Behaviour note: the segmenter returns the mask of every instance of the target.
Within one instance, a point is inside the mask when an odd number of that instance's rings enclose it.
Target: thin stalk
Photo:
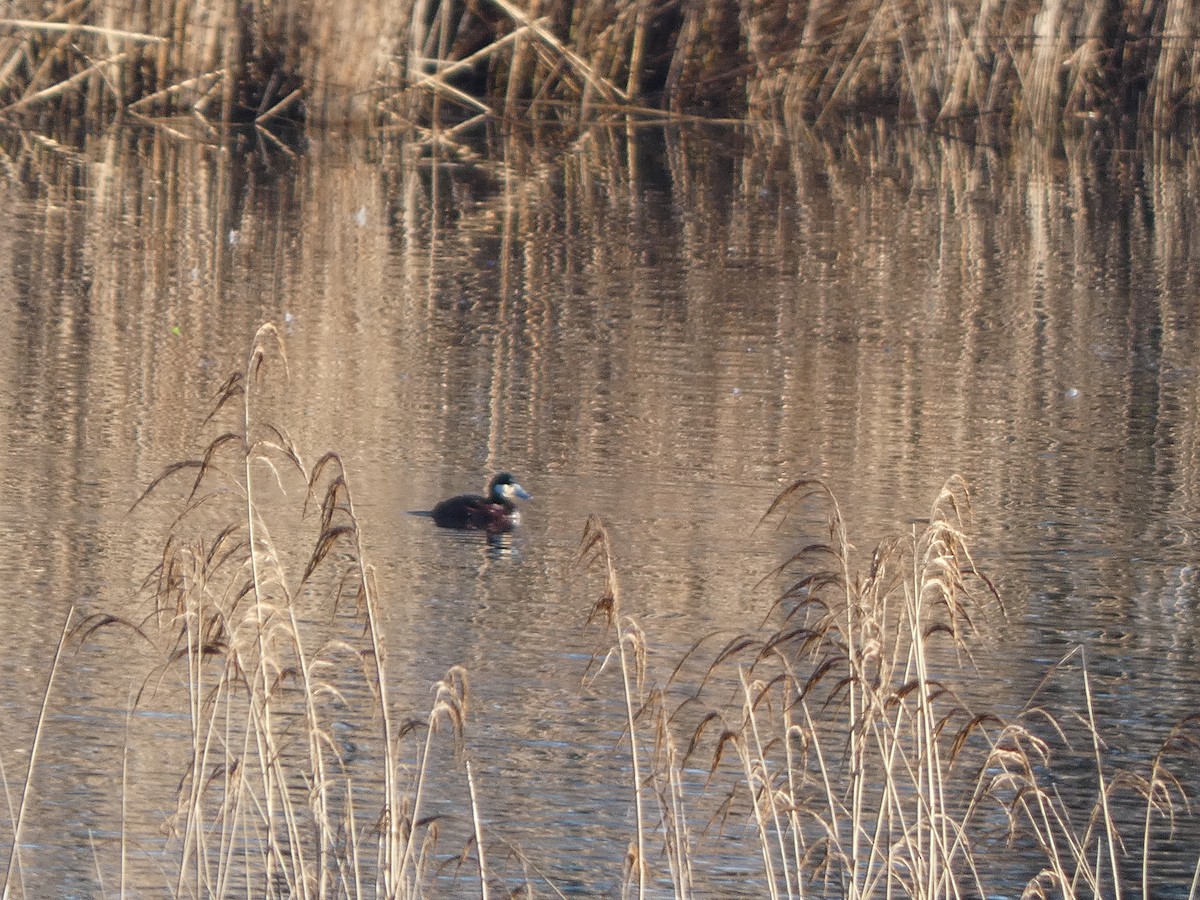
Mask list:
[[[235,855],[239,830],[246,832],[246,800],[249,789],[247,780],[243,774],[244,767],[238,765],[236,773],[231,765],[227,765],[223,785],[225,800],[220,831],[221,845],[218,849],[219,862],[216,896],[226,896],[228,880],[234,875]],[[227,759],[234,742],[232,706],[227,697],[227,679],[221,679],[217,686],[217,694],[212,703],[214,723],[218,717],[223,718],[224,736],[222,743]],[[250,732],[243,729],[242,744],[237,760],[246,760],[250,758]],[[243,858],[248,862],[250,853],[244,853]],[[228,800],[231,795],[234,799],[231,805]]]
[[[608,534],[602,523],[594,516],[589,518],[585,531],[585,542],[590,538],[589,546],[597,547],[597,555],[604,565],[604,580],[608,594],[607,620],[614,629],[617,639],[616,648],[621,667],[623,692],[625,701],[627,725],[630,741],[637,823],[637,872],[640,897],[644,897],[646,885],[645,819],[639,744],[637,738],[634,693],[641,688],[640,664],[637,675],[632,674],[627,652],[627,643],[633,646],[640,659],[642,648],[642,638],[635,621],[622,616],[621,590]]]
[[[129,740],[130,727],[133,716],[135,702],[132,691],[127,703],[127,711],[122,751],[121,808],[121,822],[119,872],[119,897],[128,897],[127,888],[127,846],[128,792],[129,784],[128,779],[129,757],[130,753]]]
[[[647,35],[647,0],[635,0],[636,6],[636,13],[633,42],[630,54],[628,71],[625,92],[628,97],[634,97],[639,94],[641,86],[641,70],[643,65]]]
[[[736,740],[736,746],[741,760],[760,841],[760,846],[767,886],[772,900],[778,900],[779,894],[771,853],[771,841],[756,788],[756,781],[761,782],[761,777],[756,778],[749,747],[745,745],[744,736],[739,736]],[[753,711],[747,705],[746,716],[753,717]],[[769,793],[769,786],[763,784],[763,789]]]
[[[70,625],[75,609],[73,605],[68,610],[60,637],[51,665],[34,733],[23,787],[13,830],[13,835],[4,879],[3,900],[8,900],[11,891],[13,869],[16,867],[24,889],[23,869],[20,858],[21,839],[27,807],[31,793],[35,766],[37,762],[49,708],[49,702],[54,682],[60,666],[63,651],[70,629]]]
[[[265,354],[263,339],[268,335],[274,336],[278,346],[279,336],[273,325],[265,324],[256,331],[246,368],[243,389],[243,420],[245,511],[252,578],[253,604],[258,658],[253,670],[250,701],[254,718],[253,705],[261,703],[261,722],[252,722],[259,727],[255,732],[263,783],[269,846],[271,851],[265,876],[269,884],[278,863],[274,830],[276,794],[272,761],[277,757],[270,740],[273,733],[270,694],[270,682],[267,671],[268,650],[265,634],[267,621],[263,616],[265,594],[259,560],[260,549],[259,522],[255,500],[253,468],[255,457],[251,444],[252,422],[252,386]]]
[[[8,27],[16,29],[34,31],[79,33],[95,35],[111,39],[124,40],[141,43],[166,43],[169,39],[151,34],[72,23],[5,18],[0,20],[0,27]]]
[[[346,780],[346,836],[351,858],[351,873],[353,877],[353,893],[347,892],[349,896],[356,898],[365,897],[361,878],[362,870],[357,822],[354,803],[354,783],[352,778],[347,775]]]
[[[861,597],[852,584],[848,558],[849,547],[840,513],[835,507],[838,535],[838,550],[842,567],[842,576],[845,587],[846,624],[844,636],[847,659],[850,666],[849,703],[849,764],[851,768],[851,810],[850,814],[851,842],[849,897],[853,900],[859,896],[859,881],[865,783],[865,769],[863,724],[860,720],[863,710],[860,694],[864,689],[861,650],[857,641],[859,624],[861,617]]]
[[[464,761],[470,798],[479,870],[481,889],[481,900],[489,900],[488,877],[484,851],[482,828],[482,824],[480,819],[478,802],[470,760]]]
[[[637,843],[638,853],[637,868],[639,896],[644,898],[646,886],[646,864],[644,803],[638,742],[635,724],[635,714],[633,698],[633,689],[625,645],[628,639],[623,632],[618,634],[618,647],[621,667],[631,752],[631,761],[633,773],[635,807],[637,820]],[[618,601],[614,601],[614,611],[619,609]]]
[[[754,709],[754,703],[744,668],[739,668],[739,674],[751,732],[754,739],[757,762],[761,775],[765,796],[769,805],[772,823],[781,858],[780,862],[785,880],[785,887],[789,900],[794,897],[791,868],[788,863],[784,830],[781,824],[772,786],[772,780]]]
[[[1111,813],[1108,794],[1108,785],[1105,778],[1099,736],[1094,715],[1093,701],[1088,670],[1086,648],[1081,655],[1083,671],[1083,680],[1088,717],[1089,729],[1091,735],[1100,795],[1100,801],[1106,829],[1105,835],[1113,881],[1113,895],[1116,900],[1121,900],[1121,880],[1116,853],[1114,837],[1117,832]]]
[[[580,74],[589,85],[607,99],[617,99],[628,102],[630,98],[626,93],[595,72],[592,67],[577,54],[564,45],[556,36],[508,0],[490,0],[493,4],[502,10],[516,22],[529,28],[532,34],[564,58],[573,69]]]
[[[436,727],[436,721],[438,714],[436,703],[429,716],[424,747],[417,773],[417,777],[409,819],[411,823],[396,878],[397,884],[402,890],[405,885],[408,869],[413,856],[413,847],[416,835],[416,826],[419,819],[424,796],[425,784],[432,754],[432,742]],[[411,893],[406,890],[405,894]]]
[[[839,853],[844,854],[841,838],[841,822],[838,812],[838,805],[835,801],[835,789],[824,754],[819,736],[806,699],[801,699],[801,706],[805,719],[805,723],[817,757],[819,770],[821,774],[825,798],[828,805],[830,818],[827,830]]]
[[[296,88],[282,99],[263,112],[255,118],[255,124],[263,124],[281,115],[285,110],[304,95],[304,88]]]
[[[918,791],[918,801],[925,809],[925,821],[921,822],[919,808],[917,825],[918,857],[927,860],[928,871],[926,883],[930,892],[938,880],[939,860],[934,831],[939,810],[935,793],[938,775],[935,763],[933,728],[931,721],[928,665],[925,654],[923,610],[925,586],[920,563],[914,547],[913,581],[909,617],[910,637],[919,688],[917,692],[917,722],[919,729],[918,759],[924,762],[922,774],[926,793]],[[928,836],[928,848],[922,846]]]
[[[520,26],[507,34],[481,49],[461,59],[448,64],[435,72],[420,76],[412,83],[412,87],[419,87],[438,82],[444,82],[446,78],[461,71],[469,70],[478,62],[527,34],[530,30],[528,26]],[[538,19],[535,24],[544,25],[545,19]]]
[[[793,731],[800,732],[799,728],[792,721],[787,699],[787,695],[794,684],[794,674],[789,670],[788,679],[785,683],[781,704],[783,717],[783,740],[789,800],[789,813],[788,818],[791,829],[791,849],[796,875],[796,887],[799,900],[804,900],[805,896],[802,866],[803,862],[803,852],[801,844],[801,829],[797,809],[797,798],[799,794],[799,787],[796,783],[797,761],[793,750],[791,738]]]
[[[217,71],[201,74],[169,86],[142,97],[128,105],[127,111],[137,111],[159,99],[165,99],[174,95],[193,88],[202,92],[206,92],[224,76],[222,69]]]
[[[666,744],[667,802],[663,817],[669,816],[670,833],[668,837],[669,858],[671,862],[674,890],[677,900],[688,900],[692,895],[693,875],[689,850],[688,833],[683,797],[682,774],[675,745],[669,729],[669,720],[660,702],[659,710],[660,720],[659,729]]]
[[[908,825],[902,800],[897,790],[894,774],[898,757],[904,763],[908,775],[912,780],[914,774],[909,766],[901,745],[901,734],[906,706],[902,703],[896,705],[895,719],[884,729],[872,728],[882,767],[881,776],[885,788],[875,817],[876,821],[871,843],[871,849],[865,864],[865,871],[862,878],[864,896],[872,895],[874,881],[886,879],[890,896],[892,871],[891,865],[894,842],[890,838],[893,815],[899,819],[901,833],[907,833]]]
[[[299,623],[296,617],[293,605],[289,603],[288,614],[290,619],[293,645],[300,672],[304,698],[310,759],[314,781],[310,788],[310,798],[317,831],[316,868],[318,882],[318,897],[323,898],[327,895],[328,877],[332,859],[336,854],[331,841],[328,788],[329,782],[321,740],[319,716],[315,705],[316,687],[313,681],[310,660],[304,650]]]
[[[336,462],[340,479],[345,488],[343,499],[348,516],[354,527],[355,558],[359,573],[361,596],[372,651],[371,656],[375,688],[378,693],[384,741],[384,775],[387,817],[387,837],[384,843],[384,876],[389,896],[397,896],[401,882],[400,869],[397,865],[397,851],[402,840],[399,819],[401,789],[395,730],[391,715],[385,668],[386,655],[378,617],[378,605],[373,571],[367,564],[348,475],[337,456],[331,455],[322,460]],[[406,844],[401,859],[407,860],[408,849]],[[314,476],[321,467],[320,462],[314,469]]]
[[[115,66],[123,61],[129,56],[129,52],[123,52],[100,61],[77,73],[38,92],[28,95],[0,110],[0,115],[19,112],[39,102],[57,97],[73,88],[81,82],[98,73],[102,73],[105,68]]]

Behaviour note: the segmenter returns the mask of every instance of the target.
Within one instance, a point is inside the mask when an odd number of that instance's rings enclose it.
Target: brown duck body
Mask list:
[[[513,498],[531,499],[530,495],[521,487],[509,473],[500,473],[494,477],[489,485],[487,495],[463,494],[439,502],[430,513],[436,526],[464,530],[482,530],[492,533],[507,532],[519,523],[520,516]]]

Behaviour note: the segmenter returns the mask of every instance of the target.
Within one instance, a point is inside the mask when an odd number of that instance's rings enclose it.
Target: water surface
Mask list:
[[[584,624],[600,587],[576,565],[584,520],[596,513],[610,528],[627,607],[644,626],[660,678],[700,636],[758,627],[780,586],[763,578],[791,551],[823,534],[819,511],[758,527],[776,492],[800,476],[822,477],[840,500],[852,540],[862,552],[924,515],[947,477],[961,473],[974,493],[973,552],[1005,597],[1009,618],[987,617],[963,691],[1000,712],[1019,710],[1055,662],[1084,645],[1113,752],[1142,760],[1197,700],[1198,334],[1193,150],[1054,155],[1034,149],[1007,154],[867,130],[833,146],[724,133],[665,131],[628,136],[597,129],[551,153],[512,143],[461,154],[415,144],[315,142],[290,154],[249,137],[226,149],[155,133],[93,137],[77,149],[14,145],[0,203],[11,226],[0,240],[0,424],[0,598],[8,625],[0,635],[0,753],[10,785],[21,783],[51,659],[68,609],[140,618],[147,602],[136,590],[157,560],[177,507],[169,497],[127,510],[167,463],[198,456],[217,431],[204,420],[225,377],[242,368],[257,325],[274,321],[285,338],[290,376],[265,408],[312,461],[331,448],[343,456],[386,612],[390,679],[398,708],[427,710],[431,684],[455,664],[470,671],[473,703],[467,734],[490,830],[523,850],[567,894],[616,895],[632,819],[622,701],[612,673],[582,681],[603,633]],[[92,896],[113,879],[127,708],[146,675],[136,641],[104,632],[61,666],[22,853],[26,894]],[[165,714],[137,725],[130,745],[137,882],[149,894],[172,882],[153,861],[181,764],[168,750],[187,722]],[[535,496],[511,541],[441,532],[406,512],[483,485],[496,469],[512,470]],[[712,892],[758,894],[756,851],[740,825],[708,844],[703,880]]]

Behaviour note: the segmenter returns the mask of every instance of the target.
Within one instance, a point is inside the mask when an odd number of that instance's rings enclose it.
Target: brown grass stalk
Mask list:
[[[166,43],[168,39],[157,35],[74,23],[5,18],[0,20],[0,26],[20,30],[50,32],[67,32],[71,34],[86,34],[104,37],[111,40],[128,41],[139,43]]]
[[[692,846],[685,806],[685,792],[682,771],[684,761],[675,742],[670,719],[660,694],[656,699],[655,708],[657,712],[655,752],[652,769],[662,826],[665,832],[664,847],[676,900],[686,900],[694,895],[695,878],[692,859]]]
[[[629,95],[595,72],[587,62],[563,43],[551,32],[532,19],[523,11],[508,0],[489,0],[517,23],[529,29],[531,33],[568,63],[574,70],[580,74],[590,87],[607,100],[629,101]]]
[[[472,820],[480,880],[481,900],[490,900],[488,884],[488,874],[484,848],[482,823],[480,817],[479,807],[471,765],[469,758],[464,764],[470,797]]]
[[[25,110],[34,105],[58,98],[64,94],[77,88],[85,81],[97,75],[103,76],[105,71],[114,69],[127,59],[128,53],[123,52],[95,63],[70,77],[41,90],[24,96],[21,100],[0,109],[0,115],[11,115]]]
[[[608,531],[596,516],[588,516],[580,548],[580,559],[586,567],[600,569],[604,589],[588,620],[602,617],[613,633],[615,643],[608,652],[605,661],[615,655],[620,664],[621,680],[625,705],[627,734],[629,738],[636,821],[636,845],[631,867],[638,887],[638,897],[645,897],[647,874],[647,856],[645,826],[644,794],[641,755],[637,729],[638,710],[642,708],[641,694],[645,671],[645,637],[636,621],[623,615],[621,591]]]
[[[1098,728],[1096,721],[1090,678],[1086,663],[1086,648],[1081,655],[1083,663],[1082,672],[1083,686],[1095,768],[1099,795],[1098,802],[1103,818],[1103,838],[1106,845],[1114,900],[1121,900],[1122,894],[1121,886],[1122,881],[1120,868],[1117,857],[1117,846],[1120,841],[1119,832],[1114,822],[1110,804],[1110,786],[1106,778]],[[1099,857],[1099,846],[1096,853]]]
[[[204,73],[169,86],[149,94],[129,104],[128,110],[134,112],[138,111],[144,107],[194,89],[200,91],[201,96],[207,96],[207,92],[225,76],[223,71]]]
[[[34,780],[34,772],[38,761],[42,737],[44,733],[55,679],[61,667],[63,650],[72,631],[71,625],[75,610],[73,606],[67,612],[58,644],[52,659],[31,744],[20,801],[13,822],[13,834],[0,897],[6,900],[10,897],[13,885],[13,873],[15,868],[23,886],[24,876],[21,860],[21,838]],[[21,893],[25,894],[24,886]]]

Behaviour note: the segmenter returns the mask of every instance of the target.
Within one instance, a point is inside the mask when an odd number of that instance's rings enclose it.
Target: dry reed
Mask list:
[[[141,622],[96,615],[80,627],[87,636],[97,629],[127,628],[161,649],[163,661],[140,692],[135,705],[149,708],[173,684],[181,685],[190,729],[188,759],[170,825],[177,856],[169,891],[173,896],[421,896],[436,873],[439,838],[451,823],[427,812],[430,781],[446,731],[459,758],[469,698],[466,672],[455,665],[438,684],[432,709],[423,718],[399,722],[390,699],[377,589],[365,557],[348,474],[337,455],[330,452],[309,468],[282,428],[262,422],[264,371],[287,364],[278,332],[268,324],[257,332],[245,370],[226,381],[210,418],[216,421],[235,409],[237,426],[211,440],[200,458],[171,465],[145,490],[138,504],[186,479],[183,507],[147,585],[155,607]],[[318,530],[310,553],[294,558],[276,532],[304,539],[281,509],[284,487],[297,476],[304,499],[301,512],[316,511]],[[468,784],[472,824],[457,823],[469,843],[454,858],[469,859],[474,845],[481,893],[487,897],[482,835],[473,782]],[[355,702],[374,705],[373,728],[355,729],[349,750],[336,725]],[[379,777],[358,780],[350,757],[371,759]],[[372,720],[360,710],[352,719]]]
[[[410,0],[349,8],[327,0],[147,5],[65,2],[48,11],[26,0],[0,26],[0,114],[13,120],[44,109],[94,119],[186,114],[209,120],[265,123],[282,118],[323,123],[452,128],[479,118],[581,118],[663,112],[744,117],[756,122],[821,123],[840,113],[881,110],[928,125],[975,116],[1048,128],[1073,117],[1130,120],[1164,129],[1200,101],[1200,25],[1189,0],[1149,4],[1115,0],[947,0],[932,7],[865,0],[840,4],[661,0],[583,0]]]
[[[604,590],[589,616],[589,623],[602,617],[616,640],[600,668],[602,672],[610,658],[615,657],[619,661],[623,696],[625,704],[627,736],[630,743],[630,756],[635,808],[635,825],[636,839],[626,854],[626,880],[636,883],[639,897],[645,897],[647,874],[645,811],[646,803],[637,720],[645,705],[643,690],[645,681],[646,649],[645,637],[637,621],[623,615],[619,582],[608,533],[597,518],[591,517],[587,520],[579,554],[586,566],[601,568]]]
[[[778,570],[789,580],[765,630],[730,638],[708,667],[707,681],[734,688],[733,702],[721,703],[683,733],[689,750],[680,755],[676,733],[697,698],[667,716],[661,691],[647,686],[645,641],[635,619],[623,611],[607,530],[593,519],[584,534],[585,555],[604,570],[604,589],[593,610],[615,633],[609,656],[620,658],[638,809],[637,859],[646,861],[652,834],[658,832],[675,897],[695,897],[694,872],[704,861],[704,841],[693,841],[682,814],[687,761],[711,753],[706,784],[721,799],[714,822],[743,823],[757,845],[765,894],[773,898],[902,896],[940,898],[991,896],[1020,888],[1022,897],[1151,896],[1164,885],[1151,847],[1169,846],[1197,786],[1180,780],[1200,751],[1194,717],[1176,726],[1144,772],[1110,770],[1103,748],[1086,660],[1070,653],[1046,679],[1077,673],[1084,714],[1056,717],[1034,699],[1009,722],[994,714],[973,712],[954,688],[954,660],[969,660],[989,609],[1002,610],[998,594],[972,561],[963,536],[969,505],[964,483],[955,477],[942,489],[923,529],[876,547],[864,571],[856,572],[838,503],[820,481],[798,481],[781,495],[767,516],[777,519],[798,502],[821,501],[830,515],[827,539],[804,546]],[[1081,766],[1080,742],[1088,748],[1095,794],[1090,804],[1060,793],[1055,754]],[[657,823],[645,819],[640,793],[653,784],[660,805]],[[1142,820],[1116,812],[1120,793],[1141,799]],[[1183,847],[1195,874],[1188,897],[1198,896],[1200,854]],[[639,770],[643,741],[659,748]],[[651,876],[639,870],[639,888]]]
[[[12,824],[12,837],[2,883],[1,897],[6,900],[13,894],[15,873],[22,897],[26,894],[21,855],[21,841],[42,740],[46,726],[54,684],[61,665],[64,648],[71,631],[75,610],[71,607],[64,621],[62,633],[50,665],[47,681],[43,694],[38,718],[33,734],[18,806],[15,812],[11,809],[11,796],[6,771],[0,761],[0,775],[9,804]]]

